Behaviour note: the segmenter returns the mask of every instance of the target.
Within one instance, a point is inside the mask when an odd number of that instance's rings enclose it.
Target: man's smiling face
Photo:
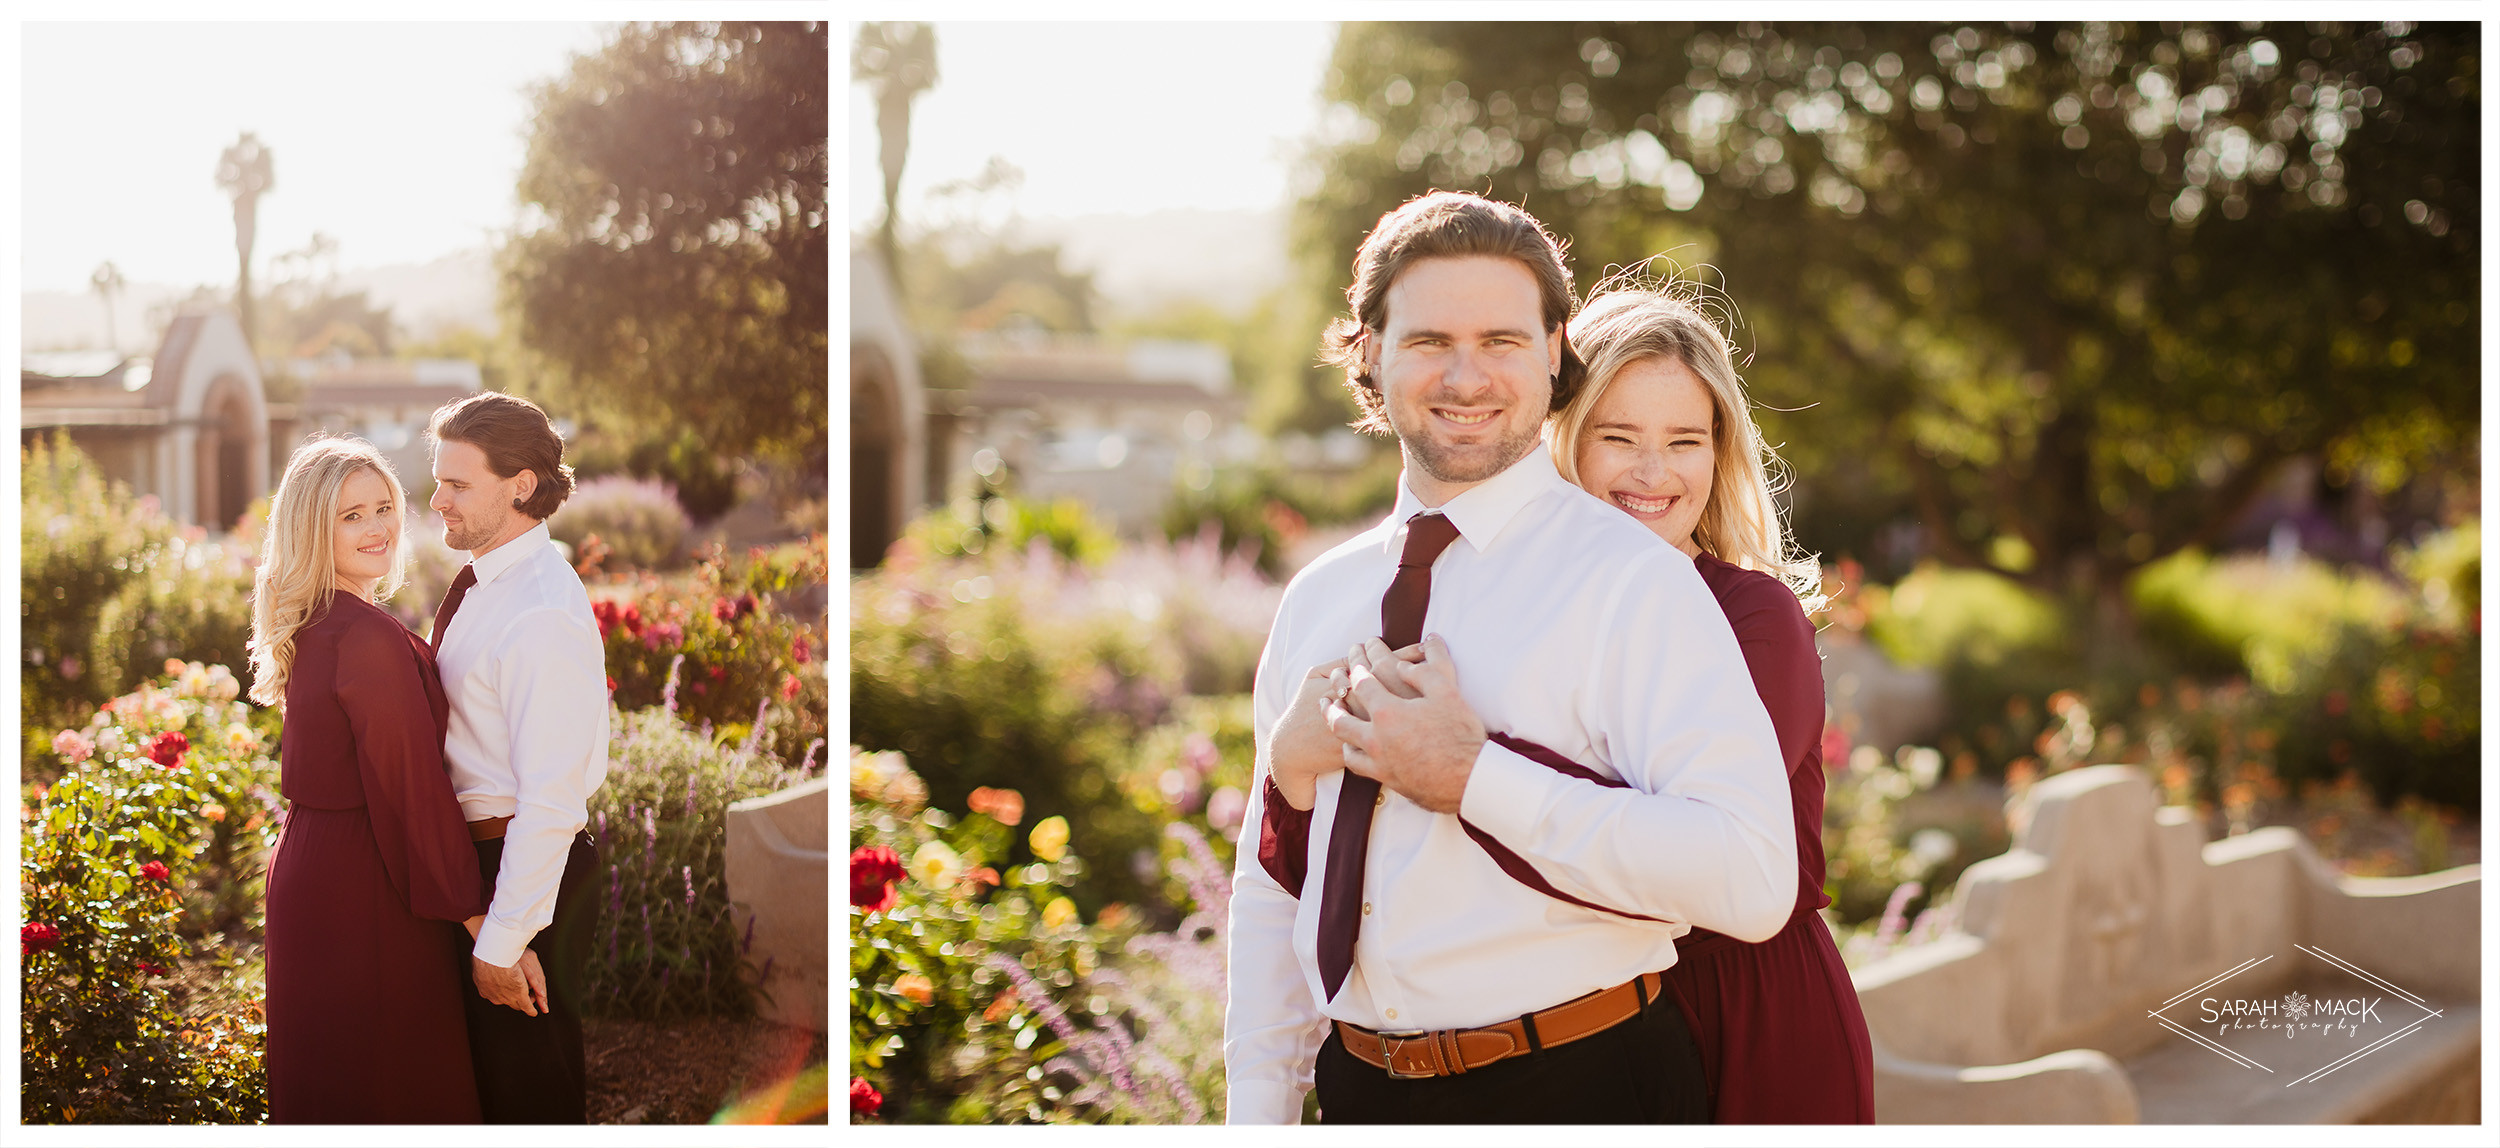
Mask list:
[[[1557,333],[1545,329],[1537,281],[1525,265],[1504,256],[1429,257],[1404,268],[1385,294],[1387,326],[1368,333],[1367,358],[1408,465],[1408,482],[1419,498],[1434,506],[1501,472],[1537,446],[1562,356]]]

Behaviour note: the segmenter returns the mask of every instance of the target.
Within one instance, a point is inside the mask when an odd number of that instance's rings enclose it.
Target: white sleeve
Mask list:
[[[532,610],[516,620],[493,652],[493,680],[510,732],[509,756],[518,784],[516,812],[507,830],[492,900],[472,950],[476,958],[504,968],[516,964],[531,938],[550,923],[573,838],[587,821],[586,800],[605,778],[609,729],[603,646],[593,625],[557,607]]]
[[[1488,741],[1478,757],[1461,801],[1461,816],[1528,858],[1559,889],[1600,905],[1706,928],[1749,942],[1765,941],[1786,924],[1796,898],[1796,845],[1791,799],[1776,735],[1729,623],[1707,586],[1682,555],[1662,550],[1632,565],[1606,615],[1586,689],[1588,727],[1603,732],[1616,771],[1631,788],[1612,788],[1566,776]]]
[[[1256,843],[1267,785],[1270,731],[1292,698],[1304,668],[1273,665],[1274,635],[1284,630],[1286,616],[1281,608],[1258,671],[1254,707],[1257,758],[1236,866],[1230,912],[1224,1050],[1227,1079],[1227,1124],[1297,1124],[1305,1095],[1310,1090],[1316,1055],[1324,1039],[1324,1022],[1293,949],[1293,930],[1299,903],[1258,864]]]

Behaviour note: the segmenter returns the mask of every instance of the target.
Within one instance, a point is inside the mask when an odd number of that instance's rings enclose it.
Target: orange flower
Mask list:
[[[985,1022],[995,1023],[1011,1015],[1017,1008],[1018,998],[1015,990],[1011,987],[1000,992],[982,1015]]]
[[[984,814],[1006,826],[1014,826],[1020,823],[1024,810],[1024,799],[1016,789],[981,787],[974,789],[967,799],[967,806],[973,812]]]
[[[934,984],[928,977],[913,973],[907,973],[897,978],[894,984],[895,993],[920,1005],[926,1006],[932,1001],[934,993]]]

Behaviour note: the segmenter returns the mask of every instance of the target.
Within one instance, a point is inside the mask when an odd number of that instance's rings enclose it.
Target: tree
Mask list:
[[[256,212],[258,197],[274,189],[272,153],[252,132],[243,132],[236,143],[222,152],[216,172],[217,184],[233,199],[233,214],[239,265],[236,298],[240,322],[247,345],[254,345],[256,330],[250,272],[250,260],[256,236]]]
[[[885,211],[879,227],[880,248],[889,268],[897,266],[898,195],[908,147],[911,104],[919,94],[935,86],[939,78],[933,28],[925,23],[871,23],[861,25],[852,56],[853,80],[870,84],[877,104],[881,170]]]
[[[2309,454],[2383,481],[2471,444],[2477,412],[2479,72],[2471,26],[1798,25],[1554,24],[1349,25],[1335,51],[1323,181],[1297,212],[1297,244],[1342,287],[1347,259],[1380,212],[1429,187],[1468,187],[1520,202],[1572,240],[1584,288],[1607,266],[1662,252],[1717,279],[1742,317],[1756,396],[1766,425],[1800,471],[1799,517],[1809,523],[1914,514],[1930,553],[2110,605],[2130,572],[2167,553],[2214,541],[2286,459]]]
[[[100,265],[91,276],[91,287],[99,296],[102,302],[107,329],[107,347],[117,351],[119,347],[115,309],[116,298],[126,285],[124,278],[113,263],[108,260]]]
[[[620,426],[693,431],[719,454],[760,456],[820,470],[828,448],[828,33],[823,23],[638,24],[534,93],[536,115],[518,190],[536,220],[500,254],[504,301],[522,343],[553,368],[548,387],[561,401]]]

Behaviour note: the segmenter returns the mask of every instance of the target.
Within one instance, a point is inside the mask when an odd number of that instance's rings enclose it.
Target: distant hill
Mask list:
[[[1095,284],[1106,304],[1118,311],[1150,310],[1183,298],[1201,300],[1228,311],[1245,311],[1265,292],[1287,280],[1289,269],[1284,209],[1260,211],[1171,210],[1141,215],[1097,215],[1023,220],[1022,225],[1028,238],[1059,241],[1071,268],[1095,272]]]
[[[344,291],[364,290],[375,303],[389,308],[402,335],[420,341],[446,329],[467,326],[490,331],[495,327],[494,300],[495,287],[491,253],[482,249],[456,253],[421,264],[400,264],[340,272],[337,285]],[[106,344],[107,326],[102,302],[94,292],[37,291],[21,295],[22,348],[29,351],[95,348]],[[134,354],[152,351],[165,317],[173,305],[193,294],[194,287],[156,283],[133,283],[118,295],[113,325],[122,351]],[[213,285],[220,293],[231,293],[231,283]]]

